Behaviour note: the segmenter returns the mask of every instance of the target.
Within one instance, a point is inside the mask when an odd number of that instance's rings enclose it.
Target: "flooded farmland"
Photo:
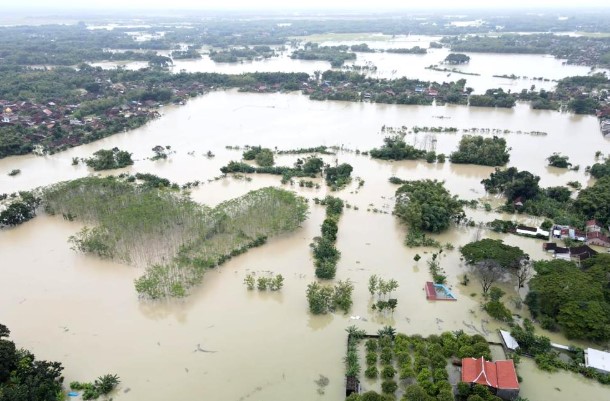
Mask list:
[[[352,324],[374,333],[383,325],[393,325],[400,333],[429,335],[453,329],[483,334],[495,341],[498,325],[481,310],[479,283],[458,284],[466,271],[457,249],[480,235],[504,239],[509,245],[518,245],[535,260],[550,257],[541,250],[541,241],[457,226],[437,237],[440,242],[453,244],[457,248],[444,254],[440,262],[459,301],[451,303],[427,302],[422,285],[431,278],[425,263],[430,254],[403,246],[405,230],[391,214],[395,187],[387,181],[390,176],[412,179],[433,178],[445,181],[448,190],[468,200],[486,197],[480,181],[494,169],[474,165],[428,164],[424,161],[383,162],[355,153],[382,145],[381,127],[422,126],[458,127],[460,133],[406,134],[406,143],[419,145],[434,140],[437,152],[448,154],[456,148],[464,128],[486,128],[512,131],[504,136],[511,150],[510,165],[541,176],[541,186],[564,185],[569,181],[590,182],[583,168],[593,163],[596,150],[609,153],[610,141],[601,135],[596,117],[531,110],[528,104],[519,104],[513,110],[448,106],[414,106],[312,101],[299,94],[250,94],[228,91],[211,93],[188,102],[185,106],[164,108],[162,117],[140,128],[53,155],[11,157],[0,160],[0,193],[30,189],[93,174],[85,165],[71,166],[72,157],[87,157],[99,149],[116,147],[133,153],[135,165],[114,172],[150,172],[179,183],[201,180],[204,184],[192,191],[192,199],[211,206],[264,186],[281,185],[278,176],[254,175],[249,179],[229,177],[213,181],[227,161],[241,159],[241,153],[225,146],[261,145],[281,149],[327,145],[344,147],[335,155],[323,156],[328,163],[347,162],[354,166],[353,175],[366,181],[360,189],[356,182],[333,194],[358,207],[345,210],[339,224],[337,247],[342,253],[336,279],[351,279],[355,286],[352,313],[314,316],[308,312],[304,289],[315,277],[309,244],[319,232],[325,209],[310,202],[310,217],[298,231],[272,240],[206,273],[203,282],[186,299],[157,302],[139,300],[132,281],[143,273],[140,269],[73,252],[66,240],[83,225],[43,214],[17,228],[0,231],[1,272],[0,315],[17,343],[44,359],[62,361],[67,381],[88,380],[106,372],[117,372],[122,380],[115,400],[213,399],[218,400],[342,400],[344,393],[345,328]],[[518,368],[523,380],[521,394],[533,401],[601,400],[610,397],[610,388],[567,372],[550,374],[539,371],[531,360],[523,360]],[[366,282],[371,274],[398,280],[398,308],[386,317],[372,311]],[[523,56],[522,71],[497,71],[552,78],[586,73],[587,68],[561,65],[561,61],[541,56]],[[496,65],[506,65],[500,55],[475,55],[468,69],[486,74],[486,78],[463,76],[479,88],[496,87],[500,81],[488,77]],[[249,272],[282,274],[285,278],[283,291],[271,293],[247,291],[242,281]],[[398,61],[412,57],[379,53],[367,56],[386,77],[411,75],[412,63]],[[326,70],[322,62],[299,62],[285,58],[269,59],[269,71],[305,71]],[[548,168],[545,159],[555,151],[568,155],[579,172]],[[441,49],[418,63],[417,76],[424,79],[457,79],[430,70],[430,76],[419,75],[419,68],[444,58]],[[284,185],[309,199],[325,197],[327,190]],[[154,145],[170,145],[173,152],[167,160],[150,161]],[[174,66],[192,72],[214,67],[203,60]],[[499,218],[498,214],[466,209],[477,222]],[[246,63],[233,66],[217,66],[223,72],[243,72],[250,68]],[[321,374],[331,380],[322,395],[314,382]],[[276,156],[276,165],[293,165],[297,156]],[[544,332],[556,342],[567,343],[561,335]],[[511,283],[502,284],[512,298],[517,296]],[[548,135],[535,136],[516,132],[542,131]],[[14,178],[6,175],[13,168],[23,172]],[[261,71],[267,60],[251,67]],[[544,75],[535,68],[542,59]],[[422,261],[414,262],[415,253],[423,254]],[[216,157],[204,156],[210,150]]]

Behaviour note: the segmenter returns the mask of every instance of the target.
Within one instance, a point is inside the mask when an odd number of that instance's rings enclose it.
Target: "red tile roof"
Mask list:
[[[495,362],[485,361],[484,358],[477,359],[471,358],[464,358],[462,361],[462,382],[475,383],[499,389],[519,389],[519,386],[516,371],[512,360],[497,361]]]

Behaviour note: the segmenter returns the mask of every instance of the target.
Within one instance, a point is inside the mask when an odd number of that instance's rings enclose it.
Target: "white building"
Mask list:
[[[585,366],[593,368],[598,371],[604,373],[610,373],[610,353],[590,348],[585,349]]]

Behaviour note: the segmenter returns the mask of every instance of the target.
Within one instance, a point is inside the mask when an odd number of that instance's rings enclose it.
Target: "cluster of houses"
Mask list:
[[[549,239],[559,239],[563,240],[567,239],[582,242],[582,245],[570,247],[562,247],[554,242],[548,242],[543,245],[543,249],[548,252],[553,254],[555,258],[571,261],[580,262],[589,258],[599,253],[588,245],[610,248],[610,238],[604,234],[603,228],[600,223],[595,220],[587,221],[585,231],[582,231],[569,226],[554,225],[551,231]]]

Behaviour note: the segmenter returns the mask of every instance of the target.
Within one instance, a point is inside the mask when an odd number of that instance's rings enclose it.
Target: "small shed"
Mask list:
[[[511,351],[515,351],[519,346],[519,345],[517,341],[509,332],[503,330],[499,330],[503,345],[505,346],[505,348]]]
[[[590,367],[600,372],[605,373],[610,373],[610,353],[590,348],[585,349],[585,366]]]
[[[361,387],[360,389],[360,384],[359,379],[353,376],[346,376],[346,397],[347,397],[353,393],[360,393]]]

